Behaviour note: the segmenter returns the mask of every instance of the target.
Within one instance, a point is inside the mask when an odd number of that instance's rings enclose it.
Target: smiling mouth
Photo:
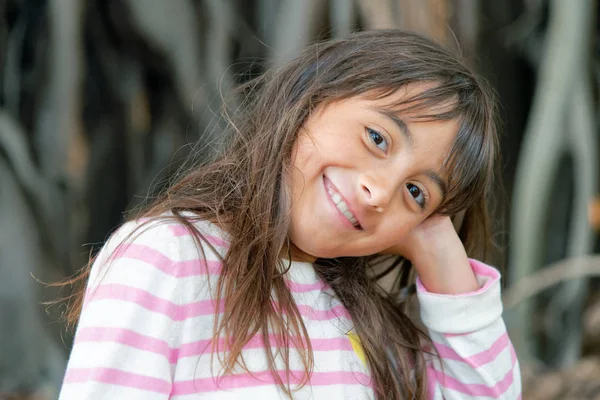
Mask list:
[[[325,185],[328,193],[333,202],[338,210],[344,215],[353,226],[358,229],[362,229],[357,219],[354,215],[349,209],[347,204],[342,197],[332,186],[327,180]]]

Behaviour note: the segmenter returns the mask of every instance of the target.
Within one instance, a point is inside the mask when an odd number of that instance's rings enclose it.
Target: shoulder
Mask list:
[[[200,331],[211,333],[214,304],[213,277],[220,273],[220,256],[226,243],[214,226],[196,221],[194,225],[206,239],[199,245],[193,239],[187,224],[170,218],[159,218],[130,221],[119,227],[111,236],[94,260],[85,292],[74,347],[70,361],[70,368],[99,368],[89,380],[96,380],[100,383],[113,383],[118,370],[126,372],[127,376],[119,380],[119,384],[156,375],[159,367],[165,380],[170,380],[178,346],[183,337],[184,323],[191,320]],[[217,245],[208,245],[211,240]]]
[[[186,213],[182,214],[183,221],[177,218],[172,214],[169,213],[154,217],[136,219],[126,222],[111,234],[107,243],[118,246],[124,243],[143,243],[150,244],[156,248],[172,246],[176,244],[183,244],[187,243],[187,239],[192,237],[195,231],[201,235],[201,243],[207,245],[220,248],[224,247],[228,247],[229,239],[228,235],[216,225],[210,222],[194,218],[191,213]]]
[[[185,220],[191,222],[191,226],[175,219],[170,214],[157,217],[133,220],[125,223],[112,234],[94,261],[90,275],[89,286],[93,287],[108,283],[119,284],[124,283],[138,285],[155,286],[152,282],[159,283],[161,287],[173,289],[183,281],[192,281],[205,280],[207,276],[220,274],[221,261],[228,248],[228,239],[226,234],[213,224],[205,221]],[[200,236],[195,241],[193,228]]]
[[[188,258],[198,251],[207,250],[215,256],[223,255],[224,251],[229,247],[229,239],[227,234],[213,223],[192,218],[189,214],[184,214],[184,222],[176,218],[171,214],[166,214],[156,217],[137,219],[126,222],[111,235],[102,252],[113,254],[117,250],[116,255],[130,247],[154,253],[158,252],[162,254],[181,259]],[[196,235],[198,241],[193,240]]]

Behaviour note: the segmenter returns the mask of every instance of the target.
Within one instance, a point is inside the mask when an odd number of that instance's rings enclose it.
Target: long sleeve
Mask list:
[[[417,293],[421,309],[421,318],[428,330],[439,357],[432,357],[427,368],[430,399],[499,399],[512,400],[521,398],[521,378],[518,360],[502,319],[502,304],[500,294],[500,275],[497,270],[472,259],[470,262],[480,284],[480,289],[475,292],[458,295],[444,295],[428,292],[417,280]]]
[[[123,242],[136,227],[136,223],[127,223],[117,231],[100,252],[91,270],[81,315],[59,400],[136,399],[154,400],[168,399],[172,391],[177,358],[180,322],[186,318],[185,295],[185,275],[192,275],[191,270],[201,268],[202,259],[182,261],[180,243],[166,224],[153,222],[134,233],[131,239]]]

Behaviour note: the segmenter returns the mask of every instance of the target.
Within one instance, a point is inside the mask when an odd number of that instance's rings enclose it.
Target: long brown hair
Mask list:
[[[494,102],[491,90],[456,57],[436,43],[415,34],[394,30],[381,30],[353,34],[343,39],[312,45],[284,67],[271,70],[243,87],[244,103],[229,121],[226,134],[230,144],[215,160],[193,164],[156,200],[136,216],[175,219],[192,230],[198,247],[204,238],[192,223],[197,219],[214,222],[228,233],[231,239],[215,289],[223,301],[222,318],[215,319],[214,338],[224,337],[227,348],[222,358],[223,374],[231,373],[236,366],[244,366],[241,352],[246,343],[258,333],[264,341],[270,370],[283,391],[291,397],[294,390],[276,371],[276,356],[283,358],[289,376],[290,347],[298,349],[306,371],[302,386],[308,382],[313,366],[313,354],[306,328],[284,279],[287,266],[280,260],[288,239],[290,199],[289,177],[292,149],[299,131],[312,111],[323,103],[363,94],[384,98],[408,84],[427,82],[429,89],[399,104],[390,104],[390,110],[411,108],[425,119],[458,119],[460,128],[445,166],[450,177],[448,196],[437,212],[450,214],[465,213],[460,235],[470,255],[483,246],[487,231],[486,199],[492,180],[497,138],[494,120]],[[426,378],[423,345],[429,338],[409,318],[402,303],[381,291],[368,272],[374,257],[316,260],[315,269],[333,289],[350,314],[365,352],[377,397],[381,399],[426,398]],[[79,318],[83,288],[72,298],[67,317],[74,324]],[[272,351],[269,331],[282,339]],[[86,280],[85,273],[67,283]]]

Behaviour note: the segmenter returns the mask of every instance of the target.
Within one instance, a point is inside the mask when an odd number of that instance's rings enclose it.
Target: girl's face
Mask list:
[[[365,97],[354,97],[318,107],[307,120],[300,132],[292,156],[292,179],[291,240],[299,258],[330,258],[348,256],[363,256],[379,253],[401,241],[407,233],[434,212],[443,200],[447,178],[442,167],[458,131],[458,121],[442,121],[420,122],[405,113],[392,113],[384,111],[386,105],[407,95],[407,90],[401,90],[390,97],[376,100]]]

